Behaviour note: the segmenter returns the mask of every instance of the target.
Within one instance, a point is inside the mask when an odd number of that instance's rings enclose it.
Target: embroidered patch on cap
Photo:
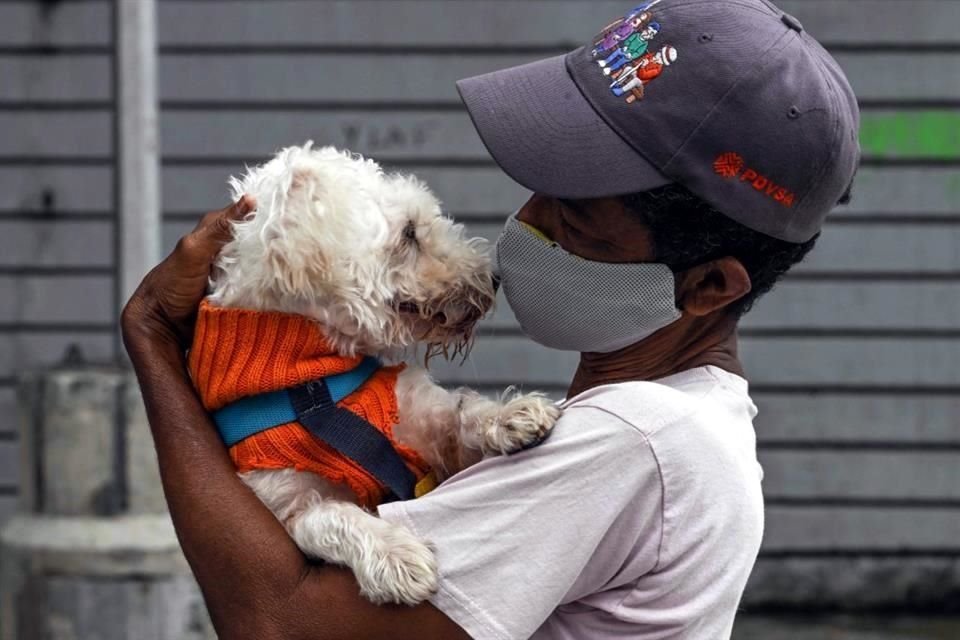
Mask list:
[[[616,97],[624,97],[628,104],[644,98],[645,86],[661,75],[665,68],[676,62],[678,55],[677,49],[667,44],[658,48],[651,43],[662,30],[660,23],[654,20],[652,9],[663,0],[651,0],[636,7],[625,16],[605,27],[595,39],[592,53],[603,74],[612,81],[609,88]]]

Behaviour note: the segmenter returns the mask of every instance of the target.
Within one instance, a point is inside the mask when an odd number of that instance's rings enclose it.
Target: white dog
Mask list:
[[[491,308],[495,295],[489,260],[483,240],[464,238],[463,228],[442,215],[439,203],[426,186],[413,177],[385,174],[375,162],[331,148],[313,149],[308,145],[284,149],[273,159],[230,182],[236,198],[246,193],[256,198],[257,210],[235,226],[234,240],[224,247],[208,301],[216,306],[298,314],[314,320],[338,353],[347,356],[365,353],[393,363],[412,346],[423,342],[430,353],[463,354],[469,347],[475,323]],[[437,568],[430,547],[405,528],[379,519],[358,505],[353,491],[317,475],[287,469],[248,472],[240,475],[284,525],[305,555],[352,568],[364,596],[374,602],[416,603],[428,598],[437,586]],[[442,479],[487,456],[514,452],[544,439],[558,416],[557,407],[539,394],[517,395],[503,401],[488,400],[469,390],[446,391],[434,383],[424,368],[410,364],[396,380],[398,420],[392,431],[397,441],[417,451]]]

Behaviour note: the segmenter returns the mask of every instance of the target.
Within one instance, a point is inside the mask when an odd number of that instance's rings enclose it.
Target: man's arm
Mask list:
[[[243,199],[232,207],[206,216],[196,230],[182,240],[172,254],[148,275],[125,309],[122,322],[124,340],[141,387],[156,448],[164,491],[180,543],[202,590],[216,630],[221,638],[349,639],[380,638],[455,639],[468,637],[463,630],[430,604],[416,606],[376,606],[361,598],[354,576],[347,570],[309,563],[274,516],[239,479],[228,454],[192,386],[186,368],[184,355],[197,305],[203,294],[210,267],[221,245],[230,239],[230,221],[240,219],[253,207]]]

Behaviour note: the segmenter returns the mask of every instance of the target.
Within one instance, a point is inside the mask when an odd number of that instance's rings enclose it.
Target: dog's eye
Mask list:
[[[409,221],[404,229],[403,234],[404,239],[411,242],[417,242],[417,232],[415,223],[413,221]]]

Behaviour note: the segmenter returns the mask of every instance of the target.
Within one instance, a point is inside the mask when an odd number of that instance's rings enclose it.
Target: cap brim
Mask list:
[[[457,87],[483,143],[499,166],[514,180],[531,191],[560,198],[583,199],[622,195],[652,189],[672,182],[606,124],[583,96],[566,69],[562,55],[462,80],[457,83]]]

